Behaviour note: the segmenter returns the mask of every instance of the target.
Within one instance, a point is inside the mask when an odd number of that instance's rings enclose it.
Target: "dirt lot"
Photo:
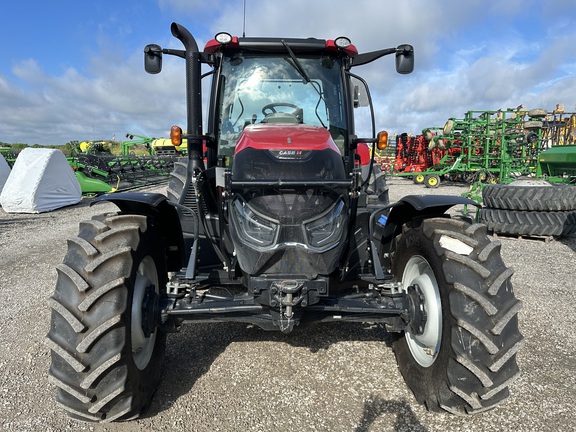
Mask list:
[[[83,430],[106,431],[174,430],[201,431],[448,431],[557,431],[576,430],[573,414],[576,408],[576,337],[573,328],[576,318],[575,300],[576,236],[557,240],[500,238],[504,260],[517,271],[512,278],[516,295],[525,303],[520,315],[520,326],[526,342],[517,358],[523,374],[512,386],[512,397],[493,411],[472,417],[460,417],[429,413],[416,403],[399,373],[385,332],[378,326],[354,324],[322,324],[287,335],[271,333],[239,324],[201,324],[186,326],[181,333],[168,335],[168,348],[162,383],[146,416],[136,421],[107,425],[86,424],[70,420],[54,402],[55,389],[47,382],[50,354],[44,340],[49,327],[50,313],[48,302],[56,280],[55,266],[61,262],[66,250],[66,239],[76,234],[78,222],[114,208],[110,203],[88,207],[89,199],[75,206],[40,215],[0,213],[0,429],[11,431],[44,431]],[[465,186],[444,185],[432,191],[402,178],[390,181],[392,201],[403,195],[427,193],[460,194],[466,190]]]

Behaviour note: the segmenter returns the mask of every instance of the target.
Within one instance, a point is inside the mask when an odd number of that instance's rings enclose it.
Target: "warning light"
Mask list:
[[[174,146],[180,146],[182,142],[182,130],[179,126],[175,125],[171,127],[170,132],[170,137],[171,141]]]

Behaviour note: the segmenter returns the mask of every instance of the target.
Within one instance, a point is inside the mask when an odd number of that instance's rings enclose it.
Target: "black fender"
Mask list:
[[[375,271],[377,279],[384,276],[380,270],[383,265],[379,265],[381,256],[387,256],[391,250],[393,243],[395,237],[402,232],[402,227],[406,222],[422,220],[428,218],[439,217],[443,217],[448,209],[456,205],[471,205],[479,208],[481,207],[477,202],[470,199],[459,196],[447,195],[408,195],[398,201],[387,206],[383,207],[372,213],[370,220],[370,237],[372,254],[375,265]]]
[[[101,195],[95,199],[89,204],[92,205],[101,202],[110,202],[116,205],[123,214],[135,214],[153,217],[156,224],[161,231],[166,242],[165,247],[165,252],[167,271],[179,271],[184,267],[185,251],[183,234],[178,213],[175,207],[171,205],[165,195],[158,193],[126,192]]]

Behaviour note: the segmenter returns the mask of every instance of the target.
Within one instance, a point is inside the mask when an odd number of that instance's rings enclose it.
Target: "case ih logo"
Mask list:
[[[303,159],[307,157],[310,153],[310,151],[299,150],[295,150],[291,149],[292,150],[270,150],[270,152],[275,158],[280,159]]]

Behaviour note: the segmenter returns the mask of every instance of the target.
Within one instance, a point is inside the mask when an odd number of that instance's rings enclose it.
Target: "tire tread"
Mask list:
[[[108,422],[137,416],[148,403],[153,391],[145,394],[131,376],[126,359],[131,349],[125,335],[130,326],[124,315],[129,311],[127,303],[129,298],[127,282],[133,267],[133,251],[139,247],[141,236],[148,228],[148,220],[145,215],[97,215],[91,220],[80,223],[78,236],[68,242],[68,250],[63,263],[57,266],[57,280],[55,292],[49,301],[52,309],[52,320],[46,343],[50,349],[52,358],[48,381],[57,388],[57,403],[65,409],[70,416],[83,421]],[[155,383],[144,384],[155,388]]]
[[[436,362],[428,368],[423,368],[410,358],[410,353],[403,337],[394,342],[394,348],[402,374],[418,400],[426,405],[429,410],[443,410],[456,415],[464,415],[482,412],[496,407],[509,396],[509,386],[518,376],[519,371],[516,361],[516,354],[524,342],[518,328],[518,315],[523,303],[515,298],[510,282],[514,269],[505,266],[500,253],[502,243],[488,239],[486,226],[479,224],[472,224],[447,218],[425,219],[421,225],[407,226],[398,240],[404,254],[418,253],[410,245],[420,245],[421,250],[430,250],[436,256],[429,256],[441,269],[441,273],[435,275],[445,282],[437,282],[445,292],[444,300],[448,300],[448,314],[446,318],[447,338]],[[467,235],[472,238],[464,243],[475,246],[466,256],[438,246],[440,236],[449,236],[460,240]],[[422,243],[434,245],[432,249],[423,248]]]

